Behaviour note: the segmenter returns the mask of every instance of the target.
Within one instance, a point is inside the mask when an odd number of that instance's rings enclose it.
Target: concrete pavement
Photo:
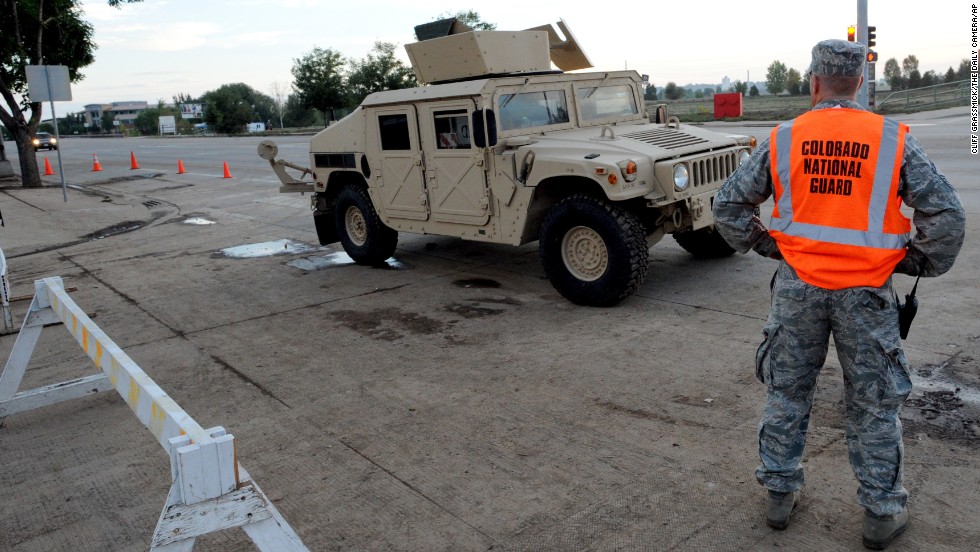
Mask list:
[[[861,519],[843,437],[843,384],[833,351],[821,377],[805,462],[807,481],[803,502],[788,531],[776,532],[763,524],[761,488],[754,482],[755,429],[764,391],[751,365],[768,307],[768,282],[775,264],[754,255],[707,262],[692,259],[668,238],[651,250],[650,278],[634,297],[614,309],[586,309],[564,302],[543,277],[535,244],[515,248],[404,234],[388,271],[347,264],[336,247],[316,248],[307,197],[277,194],[268,166],[232,163],[233,180],[220,179],[220,169],[179,176],[168,158],[140,154],[142,171],[128,171],[130,149],[171,145],[170,141],[127,141],[112,155],[126,162],[101,174],[88,172],[86,153],[67,160],[74,175],[67,205],[58,186],[28,191],[8,182],[0,191],[0,205],[7,227],[0,230],[15,295],[28,293],[34,279],[60,274],[79,305],[203,426],[223,425],[236,436],[240,460],[312,550],[860,550]],[[0,424],[0,551],[145,550],[170,484],[168,458],[117,395],[101,394],[6,418]],[[906,346],[917,388],[906,407],[906,470],[912,525],[895,550],[965,550],[980,540],[980,522],[972,510],[980,487],[980,391],[977,269],[980,189],[966,144],[940,135],[925,145],[960,191],[969,210],[967,246],[951,273],[919,284],[920,312]],[[46,328],[26,378],[31,386],[63,381],[95,370],[62,328]],[[195,550],[252,550],[240,530],[201,538]],[[211,165],[259,140],[244,138],[207,141]],[[290,240],[279,254],[242,258],[227,254],[230,247]],[[0,354],[7,357],[14,337],[0,337]],[[907,293],[912,279],[899,278],[896,287]],[[27,302],[14,303],[18,322]]]

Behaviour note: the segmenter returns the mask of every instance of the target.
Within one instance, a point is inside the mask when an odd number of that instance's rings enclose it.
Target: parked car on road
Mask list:
[[[41,149],[54,150],[58,149],[57,139],[48,133],[44,132],[38,132],[32,140],[33,147],[35,152]]]

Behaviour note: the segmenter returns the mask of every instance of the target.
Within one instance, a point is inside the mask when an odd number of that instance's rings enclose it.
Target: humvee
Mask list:
[[[653,118],[646,115],[640,77],[636,71],[567,72],[592,67],[562,20],[558,23],[564,38],[550,25],[523,31],[472,31],[452,19],[415,27],[420,41],[405,46],[421,87],[371,93],[352,113],[317,134],[310,142],[310,169],[276,159],[277,147],[269,140],[259,144],[259,155],[268,160],[282,182],[282,192],[311,192],[314,225],[321,245],[340,242],[349,256],[360,265],[379,265],[394,253],[399,232],[453,236],[469,240],[516,245],[537,241],[546,277],[561,295],[579,305],[613,306],[633,293],[647,277],[649,249],[667,233],[695,257],[724,257],[735,252],[714,230],[710,204],[721,183],[749,156],[756,140],[746,136],[729,136],[682,124],[659,109]],[[300,170],[314,181],[295,180],[285,168]]]

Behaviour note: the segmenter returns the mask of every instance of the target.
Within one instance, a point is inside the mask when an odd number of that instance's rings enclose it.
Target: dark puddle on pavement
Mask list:
[[[921,431],[934,438],[944,439],[980,447],[980,390],[955,379],[949,366],[959,360],[969,361],[970,359],[953,359],[949,362],[912,371],[913,391],[905,402],[902,412],[902,420],[914,431]]]
[[[146,224],[146,221],[124,221],[82,236],[83,239],[93,240],[97,240],[116,235],[140,229]]]
[[[501,284],[495,280],[483,278],[472,278],[470,279],[463,279],[454,281],[453,284],[462,288],[476,288],[489,289],[501,287]]]

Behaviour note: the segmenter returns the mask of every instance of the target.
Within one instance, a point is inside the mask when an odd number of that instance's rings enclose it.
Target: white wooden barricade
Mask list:
[[[173,483],[154,533],[150,550],[162,552],[191,551],[197,536],[240,526],[260,551],[268,552],[307,552],[307,548],[250,476],[237,461],[233,436],[220,427],[204,429],[184,411],[77,306],[65,291],[60,276],[35,281],[35,295],[0,379],[0,417],[48,405],[94,392],[115,388],[141,421],[153,434],[170,457]],[[18,393],[25,370],[44,325],[62,322],[102,373],[70,381]]]
[[[9,306],[10,294],[9,281],[8,281],[6,260],[1,248],[0,251],[0,310],[2,310],[2,322],[0,322],[3,332],[11,332],[14,328],[12,318]]]

